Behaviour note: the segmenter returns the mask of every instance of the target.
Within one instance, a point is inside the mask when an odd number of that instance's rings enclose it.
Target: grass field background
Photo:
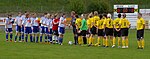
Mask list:
[[[68,41],[73,41],[73,37],[72,30],[66,30],[66,33],[64,38],[64,42],[62,46],[58,45],[52,45],[36,43],[23,43],[5,42],[5,33],[4,31],[0,31],[0,59],[150,59],[150,42],[149,38],[150,34],[149,35],[150,31],[149,30],[145,30],[145,49],[141,50],[142,49],[137,49],[136,30],[130,30],[129,37],[129,48],[127,49],[123,49],[115,47],[116,48],[107,47],[109,48],[97,47],[87,47],[71,45],[68,45]]]

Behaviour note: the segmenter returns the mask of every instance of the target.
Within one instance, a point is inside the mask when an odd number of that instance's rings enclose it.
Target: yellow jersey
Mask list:
[[[91,23],[92,18],[88,18],[87,23],[88,28],[92,28],[92,21]]]
[[[82,22],[81,18],[77,18],[75,23],[77,27],[77,29],[80,29],[81,25],[81,20]]]
[[[94,16],[92,20],[92,26],[96,26],[97,21],[100,20],[99,16]]]
[[[97,25],[98,29],[104,29],[104,20],[106,19],[102,19],[97,21]]]
[[[122,29],[123,28],[129,28],[130,24],[131,23],[127,20],[129,19],[124,18],[122,19],[121,19],[119,23]]]
[[[141,18],[137,20],[137,30],[145,29],[144,28],[144,26],[145,22],[143,18]]]
[[[122,18],[116,18],[113,22],[114,28],[119,28],[120,27],[119,23],[121,19]]]
[[[106,25],[106,28],[113,28],[113,20],[111,18],[107,18],[106,20],[105,18],[104,25]]]

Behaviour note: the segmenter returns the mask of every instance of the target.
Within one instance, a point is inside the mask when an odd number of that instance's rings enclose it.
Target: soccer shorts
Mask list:
[[[40,32],[41,34],[45,33],[45,29],[44,28],[46,27],[42,26],[41,25]]]
[[[78,29],[77,34],[79,36],[81,36],[82,35],[80,31],[80,34],[78,31],[81,29]]]
[[[121,29],[120,31],[116,31],[116,29],[114,29],[114,37],[121,37]]]
[[[58,30],[59,34],[64,34],[65,32],[65,28],[63,27],[58,27]]]
[[[113,28],[106,28],[105,30],[106,36],[113,36]]]
[[[8,28],[4,30],[7,32],[12,32],[13,31],[12,28]]]
[[[121,28],[121,36],[128,36],[128,28]]]
[[[86,36],[87,31],[86,30],[82,30],[81,33],[82,36]]]
[[[98,29],[98,31],[97,35],[100,36],[104,36],[104,31],[103,30],[105,29]]]
[[[39,27],[37,26],[33,26],[33,33],[38,33],[39,31]]]
[[[23,34],[24,32],[24,26],[22,24],[21,31]]]
[[[142,30],[137,30],[137,39],[139,40],[143,38],[144,38],[144,29],[140,29]]]
[[[28,34],[32,33],[32,31],[31,27],[25,27],[25,33]]]
[[[16,32],[21,32],[21,26],[16,25]]]
[[[53,34],[57,36],[59,36],[58,31],[59,30],[53,30]]]
[[[95,35],[96,33],[97,28],[94,26],[90,29],[91,34]]]

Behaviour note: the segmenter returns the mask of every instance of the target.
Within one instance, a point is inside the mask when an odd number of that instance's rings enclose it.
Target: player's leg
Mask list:
[[[29,27],[28,31],[30,32],[28,32],[30,36],[30,42],[33,42],[32,31],[31,27]]]
[[[78,43],[78,39],[76,27],[73,27],[73,31],[74,37],[74,44],[77,45]]]
[[[96,46],[100,45],[100,39],[102,35],[100,34],[102,34],[102,30],[98,29],[98,34],[97,32],[98,37],[97,42],[95,45]]]
[[[25,36],[25,42],[28,42],[28,27],[25,27],[25,34],[24,32]]]
[[[8,29],[5,29],[6,31],[5,30],[6,34],[6,41],[8,41],[8,33],[9,35]]]
[[[21,31],[21,38],[23,42],[24,40],[24,34],[25,30],[23,25],[22,24]]]
[[[109,35],[109,30],[110,29],[106,28],[106,40],[105,45],[106,43],[105,47],[108,47],[108,43]]]
[[[12,28],[8,28],[8,30],[10,34],[10,40],[12,43],[13,33]]]
[[[81,34],[82,32],[83,44],[87,44],[86,34],[86,30],[82,30]]]
[[[17,32],[19,32],[19,28],[18,27],[20,26],[16,25],[16,32],[14,40],[14,42],[17,42],[17,38],[19,33]]]
[[[125,43],[127,49],[128,47],[128,28],[126,28],[125,33]]]
[[[19,38],[19,42],[22,42],[21,37],[21,26],[19,26],[18,34]]]
[[[142,49],[144,49],[144,43],[145,45],[144,38],[144,29],[142,29],[141,32],[141,41]]]
[[[122,47],[120,46],[121,44],[121,37],[120,39],[121,35],[121,30],[120,30],[117,35],[118,39],[118,48]]]
[[[42,40],[44,32],[44,26],[41,26],[40,31],[40,42],[42,42]]]
[[[136,37],[137,35],[137,39],[138,49],[142,48],[141,47],[140,38],[140,30],[137,30]]]

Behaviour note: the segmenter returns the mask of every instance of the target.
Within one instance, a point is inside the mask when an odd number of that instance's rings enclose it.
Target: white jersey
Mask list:
[[[5,21],[5,28],[12,28],[12,23],[10,22],[15,21],[11,18],[6,18]]]
[[[60,17],[59,24],[58,26],[61,27],[66,27],[64,26],[66,25],[61,23],[63,22],[67,19],[63,17]]]
[[[29,18],[24,18],[24,22],[23,20],[22,25],[23,23],[25,27],[31,27],[32,26],[31,19]]]
[[[43,22],[44,26],[45,27],[49,27],[46,25],[49,19],[47,18],[45,18]]]
[[[22,17],[21,16],[17,16],[15,20],[16,25],[17,25],[21,26],[22,24]]]
[[[38,19],[37,17],[35,18],[32,17],[31,20],[32,26],[39,26]]]
[[[26,21],[25,16],[26,15],[22,15],[21,18],[22,19],[22,25],[26,25],[23,23],[24,22]]]
[[[43,16],[43,18],[42,16],[40,22],[42,27],[43,25],[44,27],[43,23],[45,22],[45,18],[47,18]]]
[[[47,20],[46,25],[50,27],[51,30],[52,28],[53,24],[52,26],[53,19],[48,19],[48,22]]]

